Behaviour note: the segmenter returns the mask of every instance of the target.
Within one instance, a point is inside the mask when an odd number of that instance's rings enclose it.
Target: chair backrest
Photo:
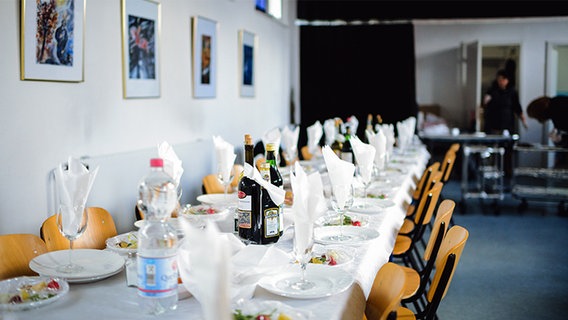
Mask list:
[[[87,226],[84,232],[80,237],[73,241],[73,248],[79,248],[102,249],[106,248],[106,239],[117,235],[116,227],[113,219],[110,213],[105,209],[98,207],[87,207],[88,217],[88,221]],[[41,238],[45,241],[48,251],[64,250],[70,248],[69,240],[62,235],[57,225],[56,219],[56,215],[52,215],[43,222],[40,231]]]
[[[424,196],[421,198],[416,210],[416,213],[414,217],[414,222],[416,226],[426,225],[430,223],[435,208],[436,208],[439,197],[444,184],[441,182],[436,182],[429,190],[425,192]]]
[[[441,202],[438,208],[433,226],[431,232],[429,240],[426,247],[424,251],[424,260],[429,261],[431,257],[436,260],[437,252],[433,252],[436,240],[436,236],[440,233],[443,237],[447,231],[453,212],[455,208],[455,201],[448,199]]]
[[[429,166],[424,170],[420,180],[419,181],[413,194],[413,198],[414,200],[418,200],[420,199],[427,188],[423,187],[431,184],[432,178],[432,173],[439,171],[440,166],[440,162],[435,162]]]
[[[300,151],[301,151],[302,158],[305,160],[311,160],[313,156],[312,152],[311,154],[307,145],[306,145],[302,147],[301,147]]]
[[[444,159],[441,165],[440,170],[443,174],[442,179],[443,183],[448,181],[454,166],[457,154],[457,150],[459,150],[459,144],[457,144],[457,149],[455,148],[450,147],[447,151],[445,155]]]
[[[401,266],[391,262],[388,262],[381,267],[375,278],[368,298],[366,303],[365,316],[369,319],[385,320],[388,319],[389,315],[399,307],[404,291],[404,287],[406,278],[405,273]]]
[[[38,274],[29,268],[29,262],[34,258],[48,251],[45,243],[39,236],[32,234],[6,234],[0,236],[0,280],[6,279],[19,276],[34,276]]]
[[[231,188],[233,188],[233,190],[237,190],[240,179],[240,176],[241,174],[244,170],[244,166],[240,164],[234,164],[233,167],[233,175],[234,173],[233,179],[231,183]]]
[[[455,225],[449,229],[444,238],[436,259],[436,270],[430,287],[426,296],[428,303],[424,311],[424,319],[434,319],[438,308],[441,301],[445,296],[449,287],[456,268],[461,256],[469,235],[467,229],[459,225]]]

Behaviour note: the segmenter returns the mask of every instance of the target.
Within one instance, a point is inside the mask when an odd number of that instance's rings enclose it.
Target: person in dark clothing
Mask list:
[[[517,131],[515,128],[515,115],[521,120],[525,128],[527,127],[525,118],[519,100],[518,94],[514,87],[510,84],[510,77],[504,69],[498,71],[495,84],[491,86],[485,94],[483,103],[484,113],[484,131],[488,134],[503,134],[506,129],[511,134]]]
[[[550,97],[544,96],[534,100],[528,105],[527,110],[528,116],[537,120],[541,123],[551,120],[553,124],[554,128],[550,135],[551,140],[555,143],[556,146],[567,148],[568,146],[568,96],[562,96]]]

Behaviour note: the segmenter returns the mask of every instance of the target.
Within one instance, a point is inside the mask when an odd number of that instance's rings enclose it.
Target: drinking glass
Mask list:
[[[294,226],[295,230],[294,235],[294,255],[300,266],[301,270],[300,277],[289,282],[289,286],[293,289],[303,291],[312,289],[318,285],[314,282],[306,278],[306,268],[312,256],[312,251],[314,243],[313,228],[313,223],[301,223]]]
[[[218,173],[217,177],[219,181],[223,186],[224,188],[224,196],[225,202],[228,202],[227,195],[228,193],[228,189],[234,177],[234,169],[232,168],[229,170],[228,175],[225,169],[220,164],[218,167]]]
[[[339,235],[334,236],[330,237],[331,240],[336,241],[349,241],[352,237],[348,235],[343,235],[343,229],[344,215],[347,210],[353,205],[353,188],[351,184],[345,185],[332,185],[332,190],[331,201],[332,207],[335,212],[339,214],[339,219],[340,223],[339,228]]]
[[[363,193],[364,204],[367,205],[367,204],[366,200],[368,195],[368,188],[370,185],[372,181],[373,175],[373,163],[371,162],[370,164],[364,165],[358,164],[357,167],[357,171],[361,181],[364,187],[364,195]]]
[[[288,169],[289,167],[289,172],[291,173],[293,172],[294,164],[298,156],[298,151],[297,146],[289,146],[291,147],[286,147],[285,151],[283,153]]]
[[[82,266],[76,264],[72,262],[73,241],[80,237],[84,232],[87,226],[88,217],[87,212],[84,206],[74,206],[63,204],[61,204],[58,212],[56,215],[56,219],[57,225],[61,233],[69,240],[70,244],[69,256],[68,263],[58,266],[56,270],[63,273],[77,273],[84,269]]]

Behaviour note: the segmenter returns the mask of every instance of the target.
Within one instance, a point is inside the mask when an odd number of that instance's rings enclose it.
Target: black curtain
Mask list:
[[[306,128],[318,120],[322,123],[329,118],[340,117],[345,121],[348,116],[355,115],[359,121],[357,136],[363,138],[367,114],[380,114],[385,123],[393,123],[417,115],[415,81],[414,26],[410,24],[391,24],[347,26],[300,26],[300,81],[301,125],[299,145],[305,145],[307,140]]]

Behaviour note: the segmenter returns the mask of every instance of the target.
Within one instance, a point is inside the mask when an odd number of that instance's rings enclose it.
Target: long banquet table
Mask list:
[[[411,199],[411,194],[430,157],[424,145],[414,145],[412,151],[398,156],[396,151],[389,164],[405,170],[397,179],[399,186],[390,199],[396,204],[378,213],[367,214],[369,220],[368,227],[376,229],[379,233],[379,237],[360,245],[352,246],[355,260],[341,267],[353,275],[355,281],[348,290],[329,297],[313,299],[294,299],[278,296],[258,286],[255,290],[253,299],[261,301],[279,301],[293,308],[310,312],[314,319],[361,319],[364,311],[366,298],[369,294],[376,273],[389,259],[396,235],[404,220],[406,208]],[[0,314],[5,319],[149,319],[153,318],[168,319],[201,319],[201,307],[195,298],[191,297],[179,300],[177,310],[157,316],[143,314],[137,303],[137,288],[126,286],[126,276],[124,270],[112,277],[94,282],[81,284],[70,284],[69,293],[53,303],[36,309]],[[292,248],[292,228],[288,228],[277,245]],[[289,209],[285,214],[285,220],[289,224],[291,220]]]

